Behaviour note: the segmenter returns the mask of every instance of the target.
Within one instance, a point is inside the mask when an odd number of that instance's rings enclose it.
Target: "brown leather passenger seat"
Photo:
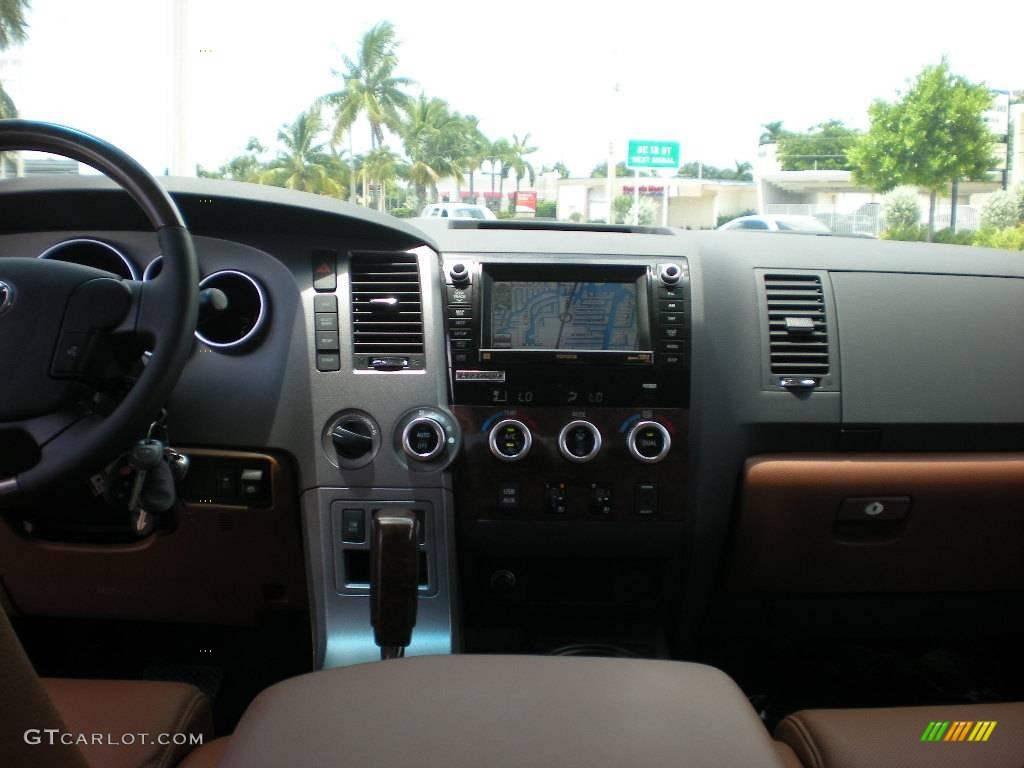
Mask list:
[[[788,716],[776,727],[775,738],[793,748],[805,768],[941,768],[959,766],[974,768],[1022,768],[1024,764],[1024,702],[977,705],[856,709],[805,710]]]
[[[204,744],[214,739],[210,699],[195,686],[176,682],[43,678],[41,682],[70,734],[87,736],[90,741],[93,734],[101,736],[101,740],[115,743],[77,744],[90,768],[170,768],[177,765],[196,745],[189,739],[182,745],[155,743],[163,735],[186,734],[191,737],[201,737]],[[147,734],[152,743],[144,744],[138,734]],[[130,735],[134,743],[129,744],[125,735]]]

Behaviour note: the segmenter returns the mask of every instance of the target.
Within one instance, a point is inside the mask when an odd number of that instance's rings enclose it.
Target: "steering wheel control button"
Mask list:
[[[591,422],[584,420],[574,420],[565,425],[560,432],[558,440],[559,449],[563,456],[570,461],[578,463],[588,462],[594,459],[601,450],[602,442],[601,432]]]
[[[657,486],[653,483],[637,483],[635,490],[634,510],[637,515],[644,516],[652,516],[657,514]]]
[[[330,250],[314,250],[312,257],[312,278],[314,290],[318,292],[332,292],[336,290],[337,284],[337,252]]]
[[[627,446],[630,453],[636,460],[645,463],[657,463],[663,460],[669,452],[671,447],[671,437],[667,429],[661,424],[654,421],[644,420],[637,423],[630,431],[627,436]]]
[[[566,515],[568,510],[567,491],[567,485],[564,483],[545,483],[545,490],[544,499],[546,511],[550,514],[557,516],[562,516]]]
[[[525,457],[530,451],[532,444],[532,435],[530,430],[523,422],[513,419],[505,419],[494,425],[489,433],[489,446],[492,454],[500,460],[510,462],[517,461]]]
[[[366,539],[366,513],[364,509],[343,509],[342,514],[342,525],[341,538],[343,543],[351,543],[358,544],[365,543]]]
[[[910,497],[863,497],[861,498],[848,498],[844,499],[837,514],[837,520],[843,522],[854,522],[893,521],[906,519],[912,501]]]
[[[444,429],[435,419],[428,417],[418,417],[409,422],[402,434],[402,447],[407,456],[417,461],[427,462],[436,458],[444,451],[446,436]]]

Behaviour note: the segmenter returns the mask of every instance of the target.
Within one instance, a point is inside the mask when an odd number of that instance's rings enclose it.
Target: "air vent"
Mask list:
[[[774,384],[796,389],[819,387],[830,372],[829,340],[825,299],[821,276],[813,274],[784,274],[766,273],[763,277],[767,307],[769,339],[770,373]]]
[[[352,307],[353,348],[357,367],[384,370],[394,370],[406,368],[423,368],[424,338],[421,288],[416,255],[407,253],[371,252],[357,252],[352,254],[350,270]]]

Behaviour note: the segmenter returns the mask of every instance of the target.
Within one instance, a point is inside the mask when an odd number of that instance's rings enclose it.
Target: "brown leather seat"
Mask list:
[[[209,698],[194,686],[172,682],[42,678],[41,682],[66,727],[66,732],[74,735],[79,749],[91,768],[172,768],[197,746],[192,740],[212,741],[213,735],[212,711]],[[185,744],[174,744],[174,734],[186,734]],[[76,740],[79,735],[87,736],[86,740]],[[94,740],[94,734],[103,736]],[[146,734],[145,744],[141,734]]]
[[[217,768],[220,764],[221,759],[230,741],[230,737],[220,737],[194,750],[179,764],[178,768]]]
[[[1024,702],[984,705],[855,709],[806,710],[787,716],[777,727],[774,737],[793,748],[805,768],[943,768],[947,766],[970,766],[974,768],[1020,768],[1024,763]],[[937,740],[926,740],[925,735],[935,735]],[[995,723],[990,729],[978,724]]]

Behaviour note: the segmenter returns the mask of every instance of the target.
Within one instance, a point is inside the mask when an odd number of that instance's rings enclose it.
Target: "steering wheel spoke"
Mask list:
[[[0,462],[0,503],[44,489],[105,462],[136,437],[166,401],[191,352],[198,310],[198,269],[190,235],[172,198],[147,171],[122,151],[94,137],[63,126],[24,120],[0,120],[0,151],[33,150],[61,155],[89,164],[120,185],[147,216],[157,234],[165,263],[161,274],[151,282],[123,281],[91,268],[49,260],[0,257],[0,282],[5,293],[4,311],[0,316],[0,371],[0,430],[28,435],[20,444],[34,443],[39,461],[26,469],[18,461],[9,464],[16,476],[3,478],[4,465]],[[118,366],[117,352],[133,353],[143,345],[117,346],[126,336],[136,336],[152,352],[131,388],[105,416],[68,408],[83,395],[82,384],[103,383]]]

